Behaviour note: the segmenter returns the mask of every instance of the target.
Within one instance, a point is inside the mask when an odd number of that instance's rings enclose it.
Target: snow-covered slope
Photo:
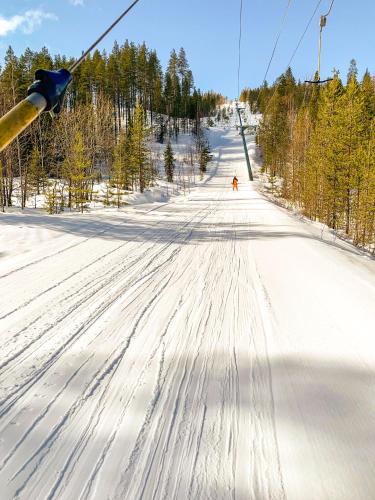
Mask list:
[[[230,498],[247,499],[369,499],[375,497],[375,409],[374,386],[375,263],[347,244],[323,238],[315,226],[304,223],[262,197],[247,180],[241,139],[235,130],[216,128],[210,134],[216,157],[207,180],[185,197],[163,204],[147,204],[85,215],[57,216],[10,214],[0,215],[0,320],[1,342],[0,383],[0,469],[1,498],[46,499]],[[230,181],[235,172],[240,181],[238,194],[231,191]]]

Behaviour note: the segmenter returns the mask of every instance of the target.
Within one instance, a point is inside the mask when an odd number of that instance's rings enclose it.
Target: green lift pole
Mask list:
[[[242,122],[242,118],[241,114],[240,109],[238,106],[238,102],[236,102],[236,107],[239,118],[240,124],[240,132],[242,137],[245,155],[247,166],[249,178],[250,181],[253,181],[253,175],[252,171],[248,152],[246,140],[244,132],[244,128]]]

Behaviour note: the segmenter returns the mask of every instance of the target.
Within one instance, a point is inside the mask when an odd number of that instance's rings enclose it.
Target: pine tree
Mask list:
[[[97,50],[93,53],[92,60],[92,70],[93,68],[92,77],[92,85],[93,99],[96,104],[98,95],[104,92],[105,90],[107,76],[106,71],[106,62],[104,56]]]
[[[337,126],[339,107],[339,99],[344,89],[340,80],[336,74],[334,79],[323,89],[318,111],[316,125],[312,136],[308,154],[306,177],[308,188],[305,192],[305,206],[309,217],[319,219],[325,222],[331,227],[335,229],[339,228],[341,210],[340,201],[338,165],[335,160],[338,146],[338,131]]]
[[[261,144],[264,157],[264,170],[273,177],[287,177],[289,172],[287,166],[288,151],[290,144],[291,128],[296,112],[295,100],[297,93],[297,88],[295,80],[290,68],[276,80],[275,88],[269,101],[265,107],[262,121],[259,128],[258,135],[258,140]]]
[[[148,160],[149,156],[146,141],[147,134],[144,123],[144,112],[140,103],[138,102],[135,109],[132,123],[130,129],[130,159],[132,170],[137,178],[140,191],[143,192],[148,184],[150,175],[150,166]]]
[[[160,62],[155,51],[149,52],[147,67],[147,79],[148,101],[148,108],[150,111],[150,116],[151,126],[153,125],[153,121],[154,113],[160,113],[164,110],[162,109],[163,99],[162,93],[163,81],[163,76]]]
[[[307,156],[309,148],[311,134],[313,129],[313,120],[311,115],[311,111],[308,106],[302,106],[297,113],[291,128],[291,138],[290,147],[288,153],[288,164],[290,172],[290,182],[287,196],[293,203],[303,207],[303,202],[306,185],[306,172]],[[285,194],[286,191],[286,183],[284,179],[283,188]]]
[[[342,95],[339,100],[339,107],[337,125],[337,136],[338,144],[335,161],[338,166],[338,178],[340,194],[340,200],[343,212],[343,217],[345,221],[345,231],[348,236],[351,231],[353,202],[356,198],[356,204],[361,195],[363,175],[361,157],[360,159],[361,147],[365,133],[363,116],[365,113],[363,96],[357,80],[355,71],[351,71],[348,83]]]
[[[375,253],[375,116],[368,127],[368,133],[366,141],[363,145],[363,166],[362,170],[363,174],[361,195],[356,209],[357,213],[357,224],[354,238],[354,242],[363,246],[372,246],[373,253]]]
[[[183,124],[184,131],[186,131],[186,120],[191,92],[194,84],[193,77],[192,73],[189,67],[185,50],[183,47],[181,47],[177,58],[177,70],[179,78],[181,93],[181,104],[180,115],[184,117]]]
[[[170,57],[166,74],[165,79],[165,98],[167,105],[167,114],[173,118],[173,130],[177,138],[178,132],[178,117],[180,116],[181,104],[181,84],[179,76],[179,60],[175,50],[172,50]]]

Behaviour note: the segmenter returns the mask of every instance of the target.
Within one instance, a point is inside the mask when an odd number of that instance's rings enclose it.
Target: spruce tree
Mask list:
[[[70,160],[70,173],[72,197],[76,207],[80,209],[81,213],[83,213],[84,208],[89,198],[91,177],[87,173],[89,165],[89,161],[86,149],[84,144],[83,137],[81,132],[76,132],[75,134],[71,157]]]
[[[111,186],[115,187],[115,192],[110,193],[115,197],[116,203],[117,208],[120,208],[123,203],[122,199],[125,192],[125,186],[127,186],[127,174],[126,165],[127,161],[126,148],[127,137],[123,130],[120,134],[119,140],[114,149],[114,159],[112,164],[111,175]]]
[[[41,191],[41,187],[46,184],[47,180],[47,176],[42,164],[40,152],[38,147],[34,145],[32,149],[29,165],[28,174],[28,181],[30,188],[30,192],[40,195]]]
[[[207,141],[203,141],[201,147],[200,146],[199,159],[199,167],[201,174],[205,173],[207,171],[207,167],[208,163],[212,160],[212,156],[209,145]]]
[[[49,182],[47,186],[46,195],[46,203],[45,207],[47,211],[47,213],[51,215],[60,213],[64,208],[64,198],[62,188],[57,180]]]
[[[167,178],[167,181],[172,183],[173,182],[173,178],[175,165],[175,160],[173,150],[170,141],[169,141],[165,149],[164,154],[164,167]]]

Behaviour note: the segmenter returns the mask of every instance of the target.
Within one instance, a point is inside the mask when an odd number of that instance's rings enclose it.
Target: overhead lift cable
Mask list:
[[[240,81],[241,61],[241,55],[242,35],[242,22],[243,4],[243,0],[240,0],[240,6],[239,27],[239,32],[238,53],[238,62],[237,83],[238,83],[237,90],[237,96],[239,100],[240,94]]]
[[[0,119],[0,152],[35,120],[41,113],[49,111],[53,115],[59,113],[61,109],[65,93],[69,84],[72,80],[72,74],[85,59],[88,55],[115,26],[127,15],[140,0],[134,0],[131,4],[87,50],[82,55],[69,69],[61,69],[57,71],[49,71],[42,69],[38,69],[35,74],[35,80],[28,90],[28,97],[19,103]]]
[[[318,0],[317,4],[310,18],[309,19],[307,24],[296,46],[288,63],[287,68],[290,67],[291,64],[308,30],[317,12],[319,7],[322,2],[322,0]]]
[[[291,6],[292,0],[288,0],[282,19],[279,30],[277,34],[273,48],[267,67],[262,83],[259,89],[258,95],[255,107],[257,107],[259,102],[260,92],[261,87],[265,84],[268,74],[271,65],[276,52],[277,47],[283,30],[285,25],[290,6]]]
[[[320,5],[322,2],[322,0],[318,0],[313,12],[308,21],[303,32],[295,48],[292,53],[292,55],[286,67],[285,71],[290,67],[293,60],[297,52],[300,47],[309,28],[318,10]],[[275,84],[275,88],[273,93],[267,104],[265,111],[265,113],[268,109],[276,94],[278,88]]]

